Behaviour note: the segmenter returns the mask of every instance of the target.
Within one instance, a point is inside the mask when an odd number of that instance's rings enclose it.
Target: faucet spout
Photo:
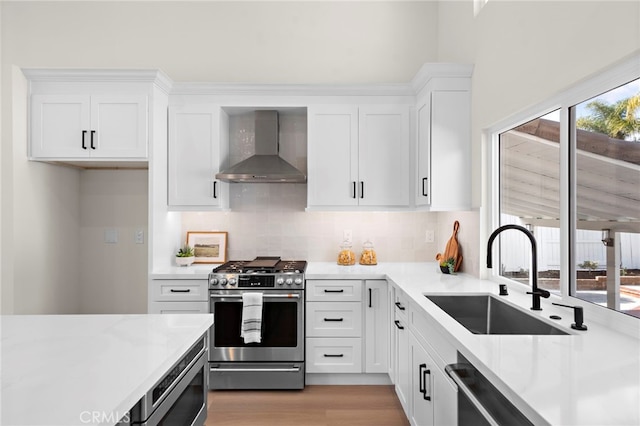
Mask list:
[[[537,246],[535,238],[531,232],[522,226],[513,224],[508,224],[499,227],[493,231],[488,240],[487,251],[487,268],[492,268],[492,246],[495,239],[501,232],[510,229],[514,229],[522,232],[527,236],[531,244],[531,275],[532,291],[526,293],[532,295],[532,310],[542,310],[540,303],[540,297],[548,298],[551,294],[547,291],[542,289],[538,289],[537,280]]]

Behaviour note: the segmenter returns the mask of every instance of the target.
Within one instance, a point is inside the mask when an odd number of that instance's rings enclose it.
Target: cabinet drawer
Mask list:
[[[208,301],[208,289],[207,280],[153,280],[151,283],[151,300],[156,301]]]
[[[361,338],[306,338],[306,371],[309,373],[362,373],[362,363]]]
[[[395,293],[394,308],[395,316],[399,316],[404,318],[405,320],[407,319],[409,304],[409,299],[403,292],[396,288]]]
[[[362,301],[362,280],[307,280],[307,301]]]
[[[205,313],[209,313],[209,302],[150,302],[149,307],[149,314],[185,314],[194,313],[198,314]]]
[[[362,304],[359,302],[307,302],[306,307],[307,311],[306,315],[306,334],[310,337],[361,337],[362,333]]]

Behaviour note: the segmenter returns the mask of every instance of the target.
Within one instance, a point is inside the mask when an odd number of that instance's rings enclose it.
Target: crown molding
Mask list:
[[[425,63],[418,71],[411,81],[410,84],[415,94],[424,88],[431,79],[436,78],[470,78],[472,75],[474,66],[471,64],[445,63]]]
[[[356,85],[322,84],[258,84],[252,83],[248,84],[240,83],[174,83],[170,95],[239,95],[266,96],[270,95],[289,96],[415,96],[414,92],[410,84],[364,84]]]
[[[31,82],[68,82],[72,83],[85,82],[147,82],[155,84],[162,90],[169,93],[174,83],[167,74],[158,69],[82,69],[50,68],[22,68],[23,73]]]

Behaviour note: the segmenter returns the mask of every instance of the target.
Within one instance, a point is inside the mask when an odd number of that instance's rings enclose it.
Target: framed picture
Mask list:
[[[222,263],[226,262],[227,241],[227,232],[192,231],[187,231],[187,244],[194,249],[195,258],[194,263]]]

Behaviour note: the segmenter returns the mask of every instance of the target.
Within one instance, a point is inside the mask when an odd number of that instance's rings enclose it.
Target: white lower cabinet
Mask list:
[[[457,424],[457,389],[447,379],[444,370],[440,368],[429,353],[411,332],[410,333],[409,342],[411,386],[411,398],[410,421],[412,425],[426,426],[433,425],[444,426]]]
[[[149,301],[148,314],[195,313],[209,313],[208,280],[204,279],[157,279],[149,281]]]
[[[311,373],[388,373],[388,346],[389,342],[387,284],[386,280],[307,280],[306,325],[306,372]]]
[[[407,416],[410,410],[410,386],[409,351],[408,303],[408,301],[403,293],[399,289],[394,288],[392,303],[392,308],[394,313],[392,317],[392,340],[394,347],[394,366],[395,378],[394,383],[397,396]]]

